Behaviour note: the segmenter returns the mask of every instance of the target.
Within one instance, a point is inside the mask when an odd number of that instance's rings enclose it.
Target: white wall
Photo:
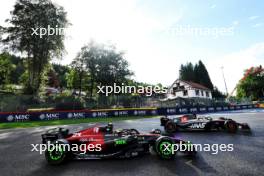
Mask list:
[[[178,97],[189,98],[189,97],[191,98],[196,97],[203,98],[207,98],[212,99],[212,95],[211,91],[204,90],[199,89],[195,89],[191,87],[187,84],[183,82],[179,82],[180,84],[180,86],[184,86],[184,89],[188,91],[188,94],[184,96],[183,93],[183,91],[179,91],[175,93],[177,94],[173,94],[173,87],[176,87],[176,83],[175,82],[169,90],[168,89],[168,93],[167,97]],[[196,95],[196,90],[199,90],[199,95]],[[209,96],[206,96],[206,92],[208,92]],[[203,91],[203,96],[202,94],[201,90],[202,91]]]

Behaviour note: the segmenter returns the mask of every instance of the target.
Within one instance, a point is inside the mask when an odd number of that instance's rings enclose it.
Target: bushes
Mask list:
[[[47,96],[34,97],[33,95],[11,94],[5,93],[7,92],[2,92],[2,95],[0,92],[0,112],[17,111],[28,111],[29,108],[32,112],[34,109],[55,110],[71,110],[94,109],[106,108],[121,107],[141,107],[148,106],[148,99],[143,97],[135,96],[111,96],[107,97],[103,96],[99,96],[98,98],[88,98],[75,96],[68,93],[54,94]]]
[[[36,99],[34,96],[30,95],[25,95],[5,94],[7,93],[3,94],[0,93],[0,111],[4,112],[21,111],[27,111],[28,109],[41,108],[53,108],[59,110],[76,110],[83,109],[85,108],[85,104],[83,100],[75,97],[73,96],[49,96],[42,100]]]
[[[83,99],[74,97],[75,96],[59,96],[55,98],[56,106],[55,104],[55,109],[60,110],[80,110],[85,108],[85,103]]]
[[[6,94],[0,94],[0,111],[6,112],[13,111],[25,111],[29,108],[35,108],[40,106],[39,102],[34,99],[34,97],[30,95],[24,95]]]

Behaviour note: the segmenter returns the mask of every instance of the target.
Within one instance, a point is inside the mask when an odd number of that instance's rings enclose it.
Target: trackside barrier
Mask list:
[[[210,113],[222,111],[231,111],[247,109],[258,108],[258,105],[250,104],[248,105],[222,106],[202,107],[187,107],[165,108],[132,108],[116,109],[94,110],[84,110],[64,111],[60,111],[26,112],[0,112],[0,123],[7,122],[16,122],[37,121],[59,120],[62,119],[73,119],[96,118],[118,117],[133,116],[144,116],[167,115],[176,115],[190,113]]]

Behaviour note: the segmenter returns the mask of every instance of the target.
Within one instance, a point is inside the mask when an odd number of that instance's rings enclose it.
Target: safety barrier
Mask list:
[[[210,113],[224,111],[231,111],[247,109],[258,108],[258,105],[251,104],[249,105],[221,106],[201,107],[186,107],[164,108],[135,108],[113,109],[85,110],[63,111],[29,112],[0,112],[0,122],[14,122],[37,121],[58,120],[63,119],[73,119],[96,118],[118,117],[133,116],[144,116],[167,115],[174,115],[192,113]]]

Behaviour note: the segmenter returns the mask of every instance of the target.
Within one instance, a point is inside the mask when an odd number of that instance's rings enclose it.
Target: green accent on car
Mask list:
[[[127,143],[126,140],[123,139],[119,139],[115,141],[115,145],[123,145]]]
[[[161,142],[161,144],[159,146],[159,150],[162,156],[166,156],[164,157],[171,155],[172,153],[172,143],[167,141],[163,141],[165,142]],[[167,147],[164,146],[169,146]]]
[[[60,147],[58,151],[55,150],[49,151],[48,150],[50,158],[53,160],[59,160],[63,155],[64,152]],[[55,151],[55,155],[54,153]]]

